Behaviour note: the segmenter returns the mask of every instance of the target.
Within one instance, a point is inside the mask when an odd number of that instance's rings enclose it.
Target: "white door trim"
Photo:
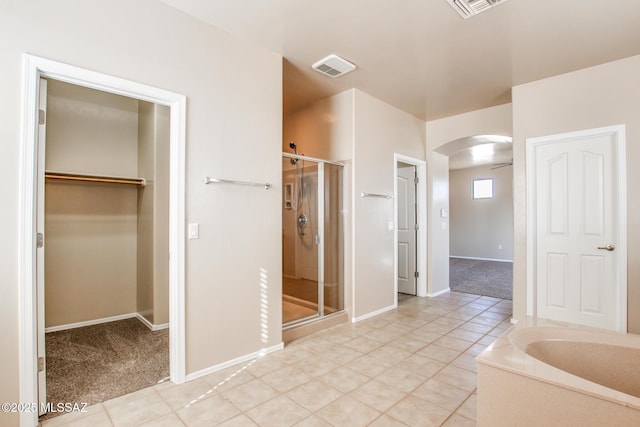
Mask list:
[[[536,167],[535,148],[540,145],[553,143],[558,141],[599,136],[614,135],[616,151],[617,170],[618,208],[616,246],[618,254],[617,272],[619,283],[624,285],[624,292],[619,292],[618,305],[618,330],[626,332],[627,328],[627,270],[626,266],[627,254],[627,197],[626,174],[626,143],[625,124],[539,137],[525,139],[526,155],[527,216],[527,274],[526,313],[530,316],[536,316],[536,261],[536,214],[537,210],[536,199],[536,178],[535,173]]]
[[[37,127],[38,119],[37,114],[40,77],[46,77],[77,85],[164,105],[170,106],[170,227],[169,234],[170,256],[169,268],[170,320],[170,378],[173,383],[185,382],[185,293],[184,288],[185,268],[185,150],[186,96],[35,56],[23,54],[22,115],[19,218],[19,255],[20,259],[19,282],[19,357],[20,400],[24,403],[38,403],[37,373],[36,272],[36,219]],[[21,413],[20,425],[32,427],[38,424],[37,412]]]
[[[427,276],[427,185],[427,166],[426,161],[394,153],[393,177],[394,187],[393,199],[394,207],[394,297],[394,306],[397,306],[398,300],[398,234],[397,230],[398,218],[398,195],[397,176],[398,170],[397,165],[398,161],[416,166],[419,183],[418,184],[416,196],[418,212],[417,217],[419,228],[417,235],[416,248],[417,263],[416,267],[419,274],[416,285],[417,296],[424,297],[428,295],[426,275]]]

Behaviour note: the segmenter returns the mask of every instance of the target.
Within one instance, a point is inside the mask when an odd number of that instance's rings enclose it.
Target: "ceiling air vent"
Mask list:
[[[472,17],[501,3],[503,3],[507,0],[447,0],[448,3],[465,19]]]
[[[336,55],[333,54],[326,57],[312,65],[312,68],[328,76],[333,78],[341,76],[356,69],[355,65]]]

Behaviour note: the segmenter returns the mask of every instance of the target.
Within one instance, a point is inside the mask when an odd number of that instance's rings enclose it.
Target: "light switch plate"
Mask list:
[[[188,226],[188,238],[191,239],[198,239],[199,237],[199,224],[197,223],[190,223]]]

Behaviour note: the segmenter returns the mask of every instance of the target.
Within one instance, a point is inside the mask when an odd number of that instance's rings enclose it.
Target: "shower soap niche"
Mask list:
[[[291,203],[292,195],[292,184],[287,182],[284,186],[283,196],[284,198],[284,209],[288,210],[292,209],[292,201]]]

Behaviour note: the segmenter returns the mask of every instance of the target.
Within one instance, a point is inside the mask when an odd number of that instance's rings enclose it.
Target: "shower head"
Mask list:
[[[296,143],[292,141],[289,143],[289,147],[293,150],[296,155],[298,154],[297,149]],[[291,158],[290,161],[292,165],[296,165],[298,161],[298,159]]]

